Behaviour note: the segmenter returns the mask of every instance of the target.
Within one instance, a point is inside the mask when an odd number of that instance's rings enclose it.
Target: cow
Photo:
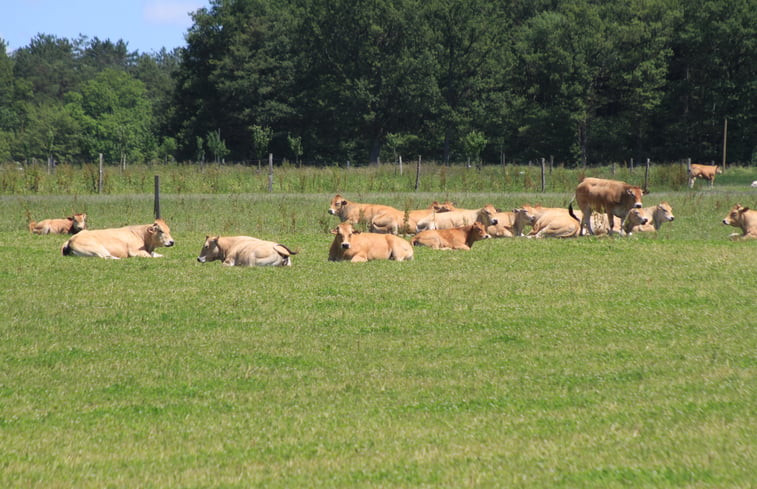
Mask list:
[[[350,222],[344,221],[330,232],[335,235],[329,251],[329,261],[340,261],[363,262],[379,259],[386,259],[398,261],[412,260],[414,254],[413,249],[409,242],[393,234],[365,233],[355,230]]]
[[[512,237],[523,236],[523,230],[525,226],[532,224],[532,219],[529,218],[525,212],[519,213],[517,208],[512,211],[498,212],[493,215],[493,219],[496,220],[496,224],[489,225],[486,229],[488,234],[493,238]]]
[[[370,231],[375,233],[406,234],[415,234],[417,231],[417,222],[435,212],[448,212],[455,209],[449,201],[442,204],[434,201],[427,209],[403,211],[393,208],[379,213],[373,216],[370,227]]]
[[[207,236],[197,260],[201,263],[217,260],[221,260],[224,266],[292,266],[291,256],[298,253],[277,242],[263,240],[247,236]]]
[[[352,202],[345,199],[337,193],[332,199],[327,213],[338,216],[342,222],[347,221],[353,224],[357,224],[362,221],[370,223],[376,214],[388,212],[402,212],[393,207],[385,205],[360,203]]]
[[[471,225],[458,228],[434,230],[425,230],[415,235],[411,240],[412,246],[426,246],[433,249],[446,250],[470,250],[474,242],[491,237],[483,223],[476,222]]]
[[[691,164],[689,170],[689,187],[693,189],[696,178],[702,178],[708,180],[711,188],[714,184],[716,174],[722,174],[722,169],[717,165],[713,165]]]
[[[29,224],[29,231],[35,234],[75,234],[87,228],[87,213],[78,213],[69,217],[58,219],[46,219],[38,222],[32,221]]]
[[[735,233],[730,235],[730,239],[757,239],[757,211],[750,209],[739,204],[735,204],[726,216],[722,221],[723,224],[741,228],[743,234]]]
[[[579,216],[571,215],[566,209],[556,208],[543,212],[541,212],[538,217],[532,216],[532,229],[527,236],[529,238],[542,238],[546,237],[559,238],[568,238],[578,236],[581,228]]]
[[[587,177],[577,186],[574,198],[583,214],[581,221],[581,230],[587,229],[590,235],[595,234],[591,226],[591,215],[593,210],[607,215],[609,226],[609,232],[612,233],[614,226],[613,215],[623,220],[631,208],[641,208],[643,191],[640,187],[631,185],[621,181]],[[573,213],[572,200],[569,206],[569,213]]]
[[[646,216],[642,209],[634,208],[629,210],[620,227],[622,235],[630,236],[637,229],[642,228],[648,224],[650,220]]]
[[[168,226],[162,219],[156,219],[153,224],[127,226],[119,228],[91,230],[84,230],[76,234],[63,244],[61,251],[64,256],[72,256],[95,257],[115,259],[131,257],[159,257],[163,256],[153,251],[158,247],[162,246],[169,247],[175,245]]]
[[[497,220],[493,217],[498,211],[490,204],[478,209],[458,209],[453,211],[443,212],[434,212],[433,214],[422,219],[417,224],[417,230],[418,232],[430,229],[448,229],[467,226],[477,222],[481,222],[486,226],[497,224]]]
[[[668,202],[661,202],[660,204],[650,207],[645,207],[639,210],[647,219],[647,223],[643,224],[635,225],[631,228],[630,232],[655,232],[659,230],[663,223],[667,222],[671,222],[676,218],[673,214],[672,208]]]

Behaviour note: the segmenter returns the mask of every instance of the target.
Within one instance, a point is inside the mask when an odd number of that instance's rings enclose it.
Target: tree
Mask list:
[[[220,133],[220,129],[208,132],[206,140],[208,148],[214,156],[214,160],[216,164],[220,163],[225,157],[229,152],[224,141],[221,138]]]
[[[265,158],[271,141],[273,132],[271,128],[257,125],[252,125],[250,128],[252,142],[255,153],[255,158],[259,161]]]
[[[302,142],[302,136],[296,136],[288,135],[287,138],[290,150],[294,157],[296,165],[299,165],[300,159],[304,152]]]

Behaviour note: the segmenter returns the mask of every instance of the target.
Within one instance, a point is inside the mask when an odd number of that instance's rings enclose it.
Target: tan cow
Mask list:
[[[689,187],[693,189],[696,178],[701,178],[709,181],[710,186],[711,188],[714,184],[716,174],[722,174],[722,169],[717,165],[713,165],[691,164],[689,170]]]
[[[292,266],[291,256],[297,254],[286,246],[276,242],[263,240],[247,236],[206,236],[205,242],[197,259],[201,264],[208,261],[221,260],[224,266]]]
[[[70,217],[59,219],[47,219],[37,222],[31,221],[29,224],[29,231],[35,234],[74,234],[86,229],[87,225],[86,221],[87,217],[87,213],[77,213]]]
[[[328,213],[339,217],[342,222],[347,221],[355,225],[361,221],[370,223],[377,214],[388,212],[402,212],[393,207],[385,205],[361,203],[352,202],[344,199],[341,195],[337,194],[331,201]]]
[[[623,220],[631,208],[641,208],[643,191],[640,187],[630,185],[622,181],[594,178],[589,177],[584,179],[576,188],[575,199],[582,213],[581,224],[582,229],[588,230],[589,234],[595,234],[591,226],[591,212],[595,211],[607,214],[610,233],[614,227],[613,215]],[[572,202],[569,206],[569,212],[573,213]]]
[[[410,210],[406,212],[393,208],[379,213],[374,216],[371,221],[370,231],[375,233],[406,234],[415,234],[417,231],[417,222],[435,212],[448,212],[455,209],[451,202],[446,202],[442,204],[435,201],[428,208],[417,210]]]
[[[547,237],[556,238],[568,238],[578,236],[581,228],[580,223],[580,217],[571,215],[567,209],[555,208],[550,210],[540,213],[538,218],[534,217],[531,232],[526,236],[530,238],[543,238]]]
[[[81,231],[65,242],[61,249],[63,256],[76,256],[110,258],[114,259],[132,257],[162,257],[153,250],[161,246],[170,247],[174,245],[174,241],[171,236],[169,226],[161,219],[156,219],[153,224],[127,226],[118,228]]]
[[[661,202],[660,204],[650,207],[645,207],[640,210],[647,219],[647,223],[639,225],[634,225],[629,232],[655,232],[659,230],[663,223],[667,222],[671,222],[676,218],[673,214],[672,208],[668,202]]]
[[[514,237],[523,236],[524,227],[532,225],[533,219],[529,218],[527,212],[518,212],[518,208],[512,211],[500,212],[495,213],[492,217],[496,220],[496,224],[488,225],[487,232],[493,238]]]
[[[475,222],[472,225],[458,228],[434,230],[425,230],[415,235],[411,240],[412,246],[426,246],[434,249],[445,250],[470,250],[474,242],[484,239],[491,238],[486,229],[483,223]]]
[[[449,229],[467,226],[479,221],[486,226],[497,224],[497,220],[493,217],[498,211],[490,204],[478,209],[459,209],[447,212],[435,212],[431,215],[417,222],[417,232],[432,229]]]
[[[344,221],[331,231],[335,236],[329,251],[329,261],[341,261],[362,262],[379,259],[386,259],[398,261],[412,260],[414,255],[412,247],[409,242],[393,234],[363,233],[355,230],[350,222]]]
[[[743,234],[735,233],[730,235],[730,239],[753,239],[757,238],[757,211],[750,209],[739,204],[735,204],[731,209],[728,214],[723,220],[723,224],[741,228]]]

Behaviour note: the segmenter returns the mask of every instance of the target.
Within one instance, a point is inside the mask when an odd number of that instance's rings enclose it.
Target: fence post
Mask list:
[[[722,156],[722,168],[724,172],[726,168],[726,159],[727,137],[728,121],[726,117],[724,120],[723,147]]]
[[[542,157],[541,160],[541,190],[542,194],[545,190],[546,182],[546,162],[544,157]]]
[[[643,189],[648,192],[648,179],[650,164],[650,158],[646,158],[646,163],[644,181]]]
[[[630,172],[632,175],[634,168],[634,159],[632,158],[630,158],[629,174]]]
[[[403,156],[399,155],[399,173],[401,177],[403,174],[403,166],[402,157]]]
[[[161,218],[160,203],[160,179],[159,175],[154,175],[154,210],[155,218],[157,219]]]
[[[416,170],[415,190],[417,193],[419,186],[420,177],[421,165],[421,157],[419,154]]]
[[[99,152],[99,168],[98,189],[98,194],[101,194],[103,190],[104,177],[103,166],[103,154]]]
[[[268,184],[268,192],[271,193],[273,192],[273,176],[274,178],[273,171],[273,154],[269,152],[269,163]]]

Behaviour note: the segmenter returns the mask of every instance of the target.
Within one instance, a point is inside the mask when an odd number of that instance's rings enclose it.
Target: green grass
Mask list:
[[[162,208],[177,244],[160,259],[101,260],[60,257],[61,236],[33,236],[26,231],[26,212],[36,218],[66,215],[72,208],[88,212],[94,228],[150,221],[152,196],[1,196],[0,269],[0,487],[90,488],[117,487],[556,487],[560,488],[685,487],[752,487],[756,478],[757,243],[727,240],[735,229],[719,223],[734,202],[757,205],[756,191],[715,190],[654,193],[645,201],[669,200],[677,218],[656,236],[562,240],[503,239],[478,242],[470,252],[443,252],[420,248],[412,262],[331,263],[326,260],[335,218],[325,213],[332,193],[209,195],[164,193]],[[299,251],[292,268],[231,268],[195,262],[206,233],[243,234],[278,240]],[[526,202],[565,205],[570,194],[344,192],[350,199],[424,208],[431,200],[451,198],[463,207],[492,203],[504,209]]]

